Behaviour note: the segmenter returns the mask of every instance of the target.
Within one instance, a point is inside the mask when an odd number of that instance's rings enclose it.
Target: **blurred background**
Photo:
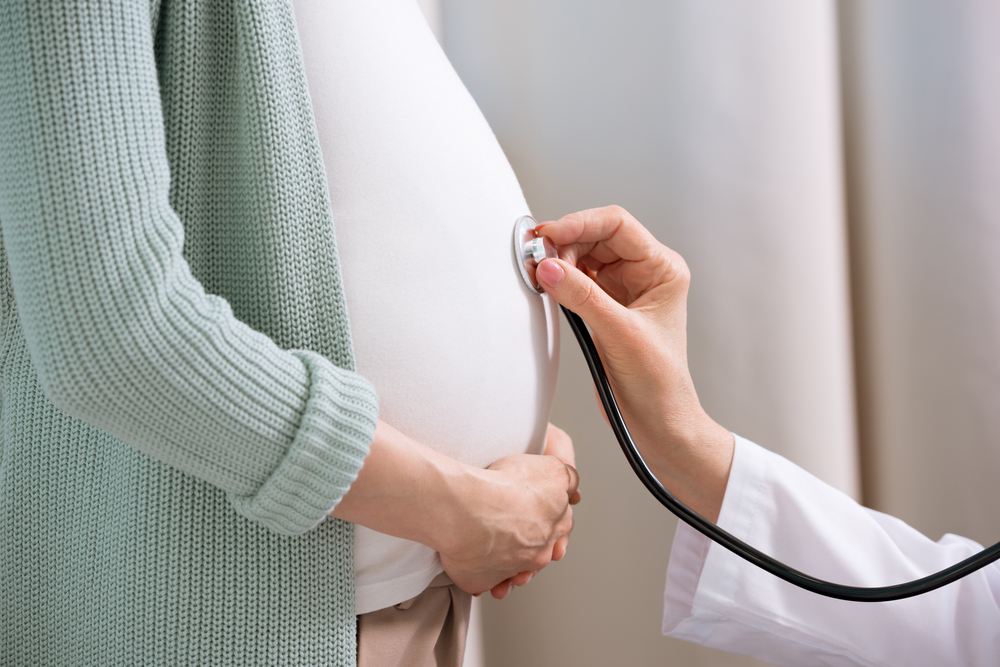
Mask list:
[[[689,333],[692,372],[705,408],[719,423],[787,457],[871,507],[897,515],[934,539],[949,531],[989,543],[1000,540],[1000,483],[1000,236],[1000,2],[981,0],[421,0],[430,24],[500,140],[538,221],[595,206],[619,203],[686,258],[693,272]],[[467,662],[470,667],[633,665],[763,665],[660,636],[661,592],[676,520],[640,488],[595,407],[590,379],[569,328],[564,325],[559,387],[552,418],[575,438],[583,496],[568,556],[502,602],[481,600]]]

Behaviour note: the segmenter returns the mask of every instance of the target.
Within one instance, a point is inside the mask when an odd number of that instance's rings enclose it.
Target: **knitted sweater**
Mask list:
[[[291,7],[286,0],[127,0],[88,2],[6,0],[0,4],[0,214],[5,252],[0,253],[0,660],[1,665],[342,665],[356,662],[351,524],[325,519],[361,468],[377,422],[377,400],[371,385],[355,374],[326,185]]]

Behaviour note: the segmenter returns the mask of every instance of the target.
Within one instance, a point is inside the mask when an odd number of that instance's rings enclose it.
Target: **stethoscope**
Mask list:
[[[812,577],[796,570],[759,551],[730,534],[692,510],[672,495],[651,472],[636,447],[619,410],[604,368],[585,323],[578,315],[561,306],[583,352],[608,419],[620,445],[633,470],[652,495],[671,512],[710,539],[756,566],[798,587],[828,597],[861,602],[882,602],[902,599],[926,593],[951,583],[978,570],[1000,558],[1000,542],[944,570],[914,581],[885,587],[870,588],[839,585]],[[529,216],[522,216],[515,224],[513,239],[514,257],[524,283],[535,293],[544,294],[535,277],[536,266],[546,258],[558,258],[557,250],[548,239],[535,234],[536,222]]]

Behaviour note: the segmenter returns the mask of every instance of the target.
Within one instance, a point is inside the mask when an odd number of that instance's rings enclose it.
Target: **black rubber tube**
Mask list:
[[[736,538],[692,510],[672,495],[651,472],[634,444],[619,410],[604,368],[585,323],[578,315],[562,306],[563,312],[575,334],[590,370],[609,421],[621,447],[633,470],[652,495],[669,510],[704,535],[749,562],[783,580],[804,589],[827,597],[860,602],[882,602],[902,599],[922,594],[949,584],[982,568],[1000,558],[1000,542],[942,571],[914,581],[884,587],[870,588],[839,585],[812,577],[787,566]]]

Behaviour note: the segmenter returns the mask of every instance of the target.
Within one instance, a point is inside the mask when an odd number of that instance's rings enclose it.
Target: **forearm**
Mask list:
[[[448,535],[456,532],[458,510],[485,482],[489,472],[460,463],[405,435],[380,419],[369,453],[356,480],[330,514],[335,517],[353,522],[383,533],[422,543],[439,551],[444,547]]]
[[[652,471],[665,487],[682,502],[710,521],[717,522],[726,492],[734,453],[734,435],[715,422],[696,405],[690,418],[679,420],[676,409],[672,415],[662,414],[651,419],[649,415],[628,422],[637,446]]]
[[[561,557],[565,543],[556,555],[555,548],[572,530],[571,499],[575,497],[579,481],[575,471],[555,456],[515,455],[502,458],[485,470],[465,465],[435,451],[379,421],[369,453],[356,480],[330,514],[390,535],[417,541],[438,551],[445,570],[459,586],[470,593],[480,593],[519,573],[539,571],[554,557]]]

